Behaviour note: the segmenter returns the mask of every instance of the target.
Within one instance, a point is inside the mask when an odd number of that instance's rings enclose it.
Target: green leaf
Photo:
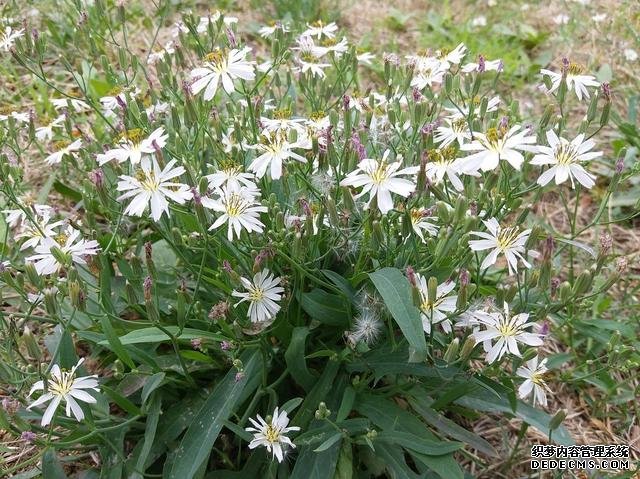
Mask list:
[[[297,327],[293,329],[290,345],[285,352],[285,360],[289,371],[297,383],[306,391],[310,391],[316,382],[317,378],[311,374],[307,368],[305,357],[305,342],[309,332],[308,327]]]
[[[300,452],[293,470],[289,479],[333,479],[335,473],[338,457],[340,450],[340,441],[337,441],[327,449],[321,452],[315,452],[309,448],[303,448]]]
[[[82,193],[68,186],[61,182],[56,180],[53,184],[53,188],[58,192],[64,196],[76,202],[80,202],[83,198]]]
[[[141,396],[142,404],[145,404],[150,394],[160,386],[165,377],[165,372],[159,372],[149,377],[145,383],[142,390]]]
[[[193,419],[182,440],[174,458],[171,468],[166,477],[170,479],[177,479],[192,478],[207,459],[216,440],[224,424],[239,405],[238,403],[245,389],[255,390],[261,380],[261,376],[258,372],[261,366],[262,358],[261,354],[256,350],[245,353],[241,358],[244,365],[244,376],[240,381],[236,380],[236,370],[231,370],[215,388],[203,406]]]
[[[462,448],[463,444],[459,442],[455,442],[435,440],[428,440],[410,433],[399,431],[384,431],[376,436],[376,441],[383,441],[392,444],[396,444],[401,446],[406,449],[415,451],[424,454],[434,456],[439,456],[449,454]]]
[[[342,438],[342,433],[336,432],[336,433],[323,442],[320,446],[312,451],[317,453],[322,452],[328,449],[332,446]]]
[[[135,365],[130,356],[124,347],[120,337],[116,333],[111,324],[111,320],[107,315],[103,315],[100,319],[100,323],[107,339],[99,343],[101,344],[108,345],[120,360],[132,369],[134,369]]]
[[[306,397],[301,407],[298,411],[292,422],[304,430],[313,416],[318,407],[319,403],[324,400],[327,395],[334,386],[334,381],[340,365],[340,361],[329,359],[322,374],[314,387]]]
[[[349,320],[348,305],[344,298],[334,294],[331,294],[321,289],[316,288],[309,292],[300,294],[300,303],[303,309],[310,317],[319,321],[324,324],[334,326],[347,327]]]
[[[463,442],[469,446],[491,457],[499,457],[499,455],[493,446],[487,441],[473,432],[469,431],[426,405],[426,401],[422,398],[410,398],[410,406],[429,424],[445,435]]]
[[[422,362],[426,357],[426,342],[419,311],[414,305],[411,296],[411,286],[401,271],[395,268],[384,268],[368,275],[382,297],[386,305],[411,347],[409,362]]]
[[[141,448],[137,454],[134,453],[132,460],[135,460],[136,469],[129,477],[132,479],[142,479],[143,477],[142,472],[146,471],[146,462],[152,447],[154,441],[161,412],[161,406],[162,402],[160,394],[155,394],[152,398],[147,416],[145,433]]]
[[[120,342],[124,345],[132,344],[153,343],[170,341],[170,337],[163,331],[156,327],[149,327],[130,332],[120,338]],[[218,342],[225,340],[224,336],[206,331],[187,328],[185,328],[180,336],[176,336],[178,340],[187,341],[198,338],[207,339]],[[179,326],[168,326],[163,328],[173,335],[177,335],[179,331]],[[98,344],[105,345],[109,343],[106,341],[102,341]]]
[[[339,422],[347,418],[353,407],[356,395],[355,390],[350,386],[346,386],[341,403],[338,411],[336,420]]]
[[[419,478],[418,474],[411,470],[407,464],[402,451],[400,448],[392,445],[382,444],[376,444],[376,453],[383,461],[391,476],[395,479],[417,479]]]
[[[332,479],[353,479],[353,449],[351,443],[347,441],[344,441],[340,450],[334,478]]]
[[[42,459],[42,475],[43,479],[68,479],[56,454],[55,450],[52,448],[48,448],[45,452]]]
[[[336,286],[352,301],[355,296],[356,291],[348,280],[342,276],[335,272],[330,270],[321,270],[322,273]]]
[[[505,394],[499,398],[485,389],[478,389],[456,400],[456,404],[469,408],[476,411],[514,413]],[[551,416],[521,401],[517,401],[517,407],[515,415],[541,432],[546,435],[549,433],[549,424]],[[551,440],[563,445],[571,445],[576,443],[563,425],[551,432]],[[498,385],[495,389],[500,390]]]

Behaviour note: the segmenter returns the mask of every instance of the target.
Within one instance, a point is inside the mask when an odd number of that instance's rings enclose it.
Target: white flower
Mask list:
[[[141,217],[149,204],[153,221],[159,221],[163,213],[169,213],[169,205],[167,197],[179,204],[183,204],[192,197],[189,186],[183,184],[169,181],[185,173],[185,169],[181,166],[174,168],[177,160],[172,160],[161,170],[156,159],[152,156],[152,161],[146,160],[141,162],[141,167],[137,172],[136,177],[121,175],[116,190],[126,192],[118,197],[118,201],[134,197],[125,210],[124,214]]]
[[[486,16],[482,15],[479,15],[479,16],[472,19],[471,24],[474,27],[483,27],[487,25],[487,20]]]
[[[84,239],[79,239],[80,232],[69,226],[65,233],[59,234],[55,238],[49,237],[43,238],[39,245],[35,249],[35,254],[26,258],[27,262],[33,263],[38,274],[45,275],[56,273],[62,266],[55,257],[51,251],[53,247],[57,247],[75,263],[85,265],[86,263],[84,257],[98,254],[100,248],[97,241],[93,240],[88,241]]]
[[[15,123],[20,123],[24,124],[29,123],[30,119],[29,113],[25,113],[21,112],[12,111],[5,113],[0,113],[0,121],[6,121],[10,118],[12,118],[17,122]]]
[[[42,380],[35,382],[28,396],[37,391],[43,391],[42,395],[26,408],[30,409],[50,402],[43,415],[40,426],[44,427],[50,424],[57,409],[61,402],[66,403],[66,416],[70,418],[72,413],[78,422],[84,420],[84,413],[77,401],[93,404],[97,402],[86,390],[92,390],[99,393],[98,383],[96,375],[76,377],[76,371],[82,364],[85,359],[80,359],[76,365],[69,371],[61,370],[58,364],[54,364],[46,383]]]
[[[452,330],[452,322],[447,318],[447,314],[456,311],[457,295],[448,296],[451,291],[455,288],[455,282],[451,281],[447,281],[437,286],[436,297],[432,303],[429,299],[428,290],[428,282],[426,277],[416,273],[417,286],[420,296],[420,303],[419,307],[421,314],[423,329],[427,334],[431,334],[431,326],[440,323],[444,331],[449,334]]]
[[[502,60],[499,59],[495,60],[485,60],[483,65],[484,71],[501,71],[503,68],[503,64]],[[467,73],[475,72],[479,71],[480,65],[479,63],[471,62],[464,65],[461,69],[462,72]]]
[[[538,403],[544,407],[547,407],[547,401],[546,392],[550,390],[543,379],[547,369],[546,364],[547,360],[546,358],[539,362],[539,357],[537,356],[528,361],[525,366],[519,367],[516,372],[518,376],[526,379],[520,386],[518,390],[518,394],[521,399],[524,399],[533,393],[533,407]]]
[[[635,62],[639,57],[638,53],[634,50],[630,48],[623,49],[623,53],[627,61],[631,62]]]
[[[242,284],[248,292],[242,293],[234,290],[231,296],[242,298],[235,306],[237,306],[245,301],[250,301],[248,316],[253,323],[261,322],[273,319],[281,308],[278,303],[281,299],[281,294],[285,291],[280,285],[281,281],[281,277],[276,277],[266,269],[254,275],[253,282],[243,277],[240,278]]]
[[[278,407],[276,407],[270,422],[265,421],[260,415],[257,415],[257,421],[251,418],[248,418],[254,427],[246,427],[246,431],[253,433],[254,438],[249,445],[250,450],[263,445],[279,462],[283,461],[286,448],[289,447],[295,448],[295,446],[285,434],[291,431],[299,431],[300,427],[288,427],[289,421],[286,410],[279,412]]]
[[[174,43],[173,41],[168,41],[163,47],[157,50],[150,53],[148,57],[147,64],[154,64],[158,61],[164,58],[165,56],[173,54],[175,52]]]
[[[75,153],[79,151],[82,146],[82,142],[80,138],[72,143],[62,147],[57,151],[48,156],[44,161],[49,165],[56,164],[60,163],[65,155],[75,157]]]
[[[222,15],[223,17],[223,23],[227,26],[231,25],[238,22],[238,18],[229,16],[223,15],[221,11],[217,10],[207,16],[200,17],[199,23],[196,29],[197,33],[205,33],[207,30],[210,23],[214,25],[219,20]]]
[[[469,172],[463,171],[462,164],[463,159],[455,158],[439,150],[434,150],[434,154],[430,155],[430,159],[425,166],[425,173],[427,177],[432,183],[437,185],[441,183],[446,176],[457,191],[462,191],[464,186],[458,175],[462,173],[472,174]]]
[[[243,186],[247,187],[250,190],[258,190],[257,186],[254,182],[255,176],[251,173],[243,172],[242,167],[236,164],[229,163],[221,165],[221,169],[214,173],[206,176],[210,188],[215,190],[224,186],[238,190]]]
[[[358,53],[356,56],[358,62],[362,64],[368,65],[372,65],[372,60],[375,59],[375,55],[369,52],[361,52],[363,53]]]
[[[52,140],[54,132],[54,128],[62,128],[64,120],[64,116],[60,116],[55,119],[46,125],[37,128],[35,134],[36,138],[41,141],[48,140]]]
[[[456,46],[456,48],[449,52],[437,51],[437,58],[439,59],[442,69],[448,70],[452,64],[459,64],[462,60],[466,54],[467,50],[466,46],[462,42]]]
[[[585,135],[580,134],[570,142],[563,138],[559,138],[553,130],[547,130],[546,135],[549,146],[538,146],[538,153],[530,162],[534,165],[554,165],[541,174],[537,181],[543,187],[555,177],[555,185],[561,184],[570,178],[572,187],[575,189],[574,178],[582,185],[588,189],[595,185],[595,176],[587,172],[580,163],[592,160],[602,156],[603,152],[591,152],[595,145],[593,140],[584,141]]]
[[[243,80],[252,80],[256,77],[253,66],[255,62],[248,61],[244,58],[252,50],[247,47],[241,49],[232,49],[228,53],[220,50],[210,53],[205,58],[204,66],[192,70],[191,77],[195,80],[190,87],[193,94],[197,94],[204,90],[204,100],[209,102],[215,95],[220,82],[228,95],[235,91],[234,80],[239,78]]]
[[[566,76],[567,88],[571,90],[573,89],[579,101],[580,100],[590,98],[587,87],[597,87],[600,85],[592,75],[585,75],[581,74],[583,70],[582,67],[573,63],[569,65]],[[562,81],[562,74],[545,69],[541,69],[541,74],[550,77],[552,84],[551,88],[547,92],[552,93],[558,89]]]
[[[7,52],[12,48],[14,44],[16,39],[24,36],[24,29],[17,30],[13,30],[11,26],[7,26],[0,36],[0,50]]]
[[[500,128],[490,128],[486,134],[474,132],[475,140],[470,143],[461,145],[461,150],[477,152],[463,158],[462,167],[465,173],[471,174],[479,170],[490,171],[496,168],[501,160],[506,160],[515,170],[520,170],[525,158],[520,151],[535,151],[533,144],[537,141],[535,136],[529,135],[527,129],[521,130],[521,126],[515,125],[505,132]]]
[[[426,241],[423,234],[423,230],[427,232],[429,235],[434,236],[438,234],[438,226],[432,223],[430,220],[435,220],[436,218],[428,215],[428,211],[423,208],[418,209],[412,209],[410,215],[412,228],[414,232],[421,240],[424,244]]]
[[[535,324],[527,322],[529,317],[528,313],[521,313],[514,316],[510,315],[508,304],[504,302],[504,312],[486,313],[488,312],[478,311],[474,314],[480,325],[485,326],[486,329],[474,331],[472,335],[477,342],[483,342],[487,353],[486,360],[490,364],[497,360],[501,359],[505,353],[509,353],[519,356],[521,355],[518,346],[518,342],[531,346],[541,346],[543,342],[539,334],[531,333],[526,331],[527,328],[531,327]],[[494,339],[498,339],[495,343],[491,344]]]
[[[570,19],[570,17],[565,14],[561,13],[552,18],[554,22],[554,23],[558,25],[564,25],[568,23]]]
[[[438,127],[434,136],[434,141],[441,144],[438,146],[443,149],[455,141],[461,147],[465,142],[465,140],[471,140],[471,133],[467,121],[463,118],[458,118],[448,117],[443,120],[447,123]]]
[[[27,238],[20,248],[21,251],[31,247],[35,247],[42,242],[46,238],[54,237],[57,234],[54,228],[56,228],[64,223],[61,221],[50,223],[51,215],[51,209],[37,211],[34,218],[35,224],[26,219],[26,215],[22,214],[21,223],[22,227],[20,232],[15,236],[16,240]]]
[[[291,130],[295,130],[300,135],[306,135],[305,120],[304,118],[273,118],[261,117],[260,122],[264,126],[264,130],[270,132],[279,132],[281,131],[287,133]]]
[[[292,150],[299,148],[309,149],[311,146],[306,138],[303,141],[289,142],[286,135],[282,132],[276,132],[262,131],[260,139],[260,143],[249,147],[255,149],[261,154],[253,160],[247,169],[254,172],[259,179],[265,176],[267,168],[270,168],[270,175],[273,180],[277,180],[282,176],[283,162],[290,159],[303,163],[307,163],[307,159]]]
[[[439,84],[442,83],[444,75],[448,69],[443,68],[443,63],[432,57],[430,62],[424,61],[418,61],[416,64],[413,78],[410,85],[421,90],[428,86],[431,87],[435,84]]]
[[[367,158],[360,161],[356,169],[345,177],[341,182],[341,186],[363,187],[362,191],[355,198],[360,198],[369,192],[369,199],[366,206],[368,208],[372,200],[376,197],[378,208],[383,215],[394,208],[391,192],[406,198],[414,191],[416,186],[413,181],[398,177],[407,175],[414,176],[418,171],[420,167],[410,167],[399,169],[402,163],[400,158],[394,162],[386,163],[390,150],[386,150],[381,160]]]
[[[281,30],[284,34],[285,33],[289,32],[289,27],[287,23],[277,22],[272,25],[266,26],[261,27],[258,32],[261,37],[266,38],[270,37],[270,36],[274,35],[277,30]]]
[[[129,99],[134,100],[136,96],[140,94],[140,90],[137,88],[128,92],[117,87],[106,96],[100,98],[100,102],[103,108],[102,114],[108,118],[114,118],[116,115],[115,110],[122,108],[122,105],[126,105]]]
[[[229,241],[233,241],[234,233],[240,239],[241,230],[244,229],[249,233],[254,232],[263,232],[264,225],[260,220],[260,214],[269,211],[266,207],[260,205],[258,197],[259,191],[245,187],[236,188],[234,184],[217,190],[218,197],[216,200],[204,197],[201,200],[204,207],[209,208],[217,212],[222,213],[211,226],[208,230],[213,230],[227,223],[228,227],[227,237]]]
[[[492,250],[483,261],[480,267],[483,271],[495,263],[499,254],[504,254],[507,261],[508,269],[510,275],[514,274],[517,270],[518,259],[523,263],[525,267],[531,268],[531,264],[526,261],[523,255],[526,249],[525,246],[531,232],[531,228],[520,232],[519,228],[515,227],[502,228],[494,217],[483,221],[490,233],[473,231],[469,233],[484,239],[468,241],[470,248],[474,251]],[[531,256],[537,256],[536,252],[530,251]]]
[[[58,110],[71,107],[77,112],[81,112],[89,110],[91,108],[87,103],[82,100],[74,98],[61,98],[59,99],[52,99],[51,101],[55,109]]]
[[[152,119],[157,116],[165,113],[169,111],[171,106],[170,104],[166,102],[159,101],[149,106],[145,110],[145,112],[150,119]]]
[[[307,24],[307,29],[302,34],[302,36],[314,36],[319,39],[324,36],[331,38],[335,37],[335,33],[338,29],[338,26],[333,22],[328,24],[324,24],[321,20],[319,20],[312,24]]]
[[[599,13],[601,14],[596,14],[592,16],[592,19],[595,23],[599,23],[603,21],[607,18],[607,14],[605,13]]]
[[[133,165],[140,163],[143,155],[149,155],[155,152],[156,147],[161,148],[166,147],[168,135],[164,133],[164,128],[160,127],[155,130],[146,139],[142,135],[142,130],[136,129],[127,131],[117,147],[97,156],[98,164],[102,165],[112,160],[116,160],[120,163],[130,160]]]
[[[12,228],[24,223],[27,218],[27,214],[25,213],[23,209],[10,209],[6,210],[1,211],[7,215],[5,219],[6,223]],[[35,213],[39,216],[43,216],[48,215],[49,218],[53,209],[53,208],[47,205],[35,204],[30,205]]]

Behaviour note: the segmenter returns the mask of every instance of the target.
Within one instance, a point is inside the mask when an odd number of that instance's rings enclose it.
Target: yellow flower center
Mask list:
[[[127,130],[120,135],[120,140],[125,139],[133,144],[139,144],[144,137],[144,133],[142,129],[137,128],[135,129]]]
[[[278,110],[274,110],[273,117],[275,119],[288,119],[292,116],[292,111],[289,109],[276,109]]]
[[[53,146],[56,151],[60,151],[64,149],[70,145],[70,143],[69,141],[61,140],[53,143]]]
[[[123,92],[123,88],[118,86],[114,87],[107,93],[108,96],[112,96],[115,97],[119,95]]]
[[[380,184],[388,179],[387,168],[387,164],[380,162],[378,166],[370,175],[371,180],[375,183],[379,185]]]
[[[245,211],[249,205],[245,198],[238,194],[234,193],[227,197],[225,204],[226,213],[231,217],[238,217],[242,215]]]
[[[64,246],[66,243],[68,239],[68,235],[64,233],[59,233],[59,234],[55,236],[55,240],[59,245]]]
[[[584,72],[584,68],[582,65],[575,63],[571,62],[569,66],[568,71],[569,74],[574,75],[578,75]]]
[[[518,229],[514,228],[506,228],[499,231],[496,239],[497,243],[497,247],[502,251],[510,248],[513,244],[519,233]]]
[[[136,170],[135,178],[139,181],[142,188],[143,189],[150,192],[154,192],[158,190],[159,184],[152,170],[147,173],[141,169]]]
[[[264,290],[261,288],[254,286],[249,289],[249,300],[252,302],[259,302],[263,300],[265,296]],[[272,426],[269,426],[267,430],[270,430],[268,429]]]
[[[266,429],[264,433],[266,440],[271,443],[275,443],[279,442],[280,437],[280,433],[278,429],[276,428],[271,424],[269,424]]]
[[[576,148],[572,145],[568,143],[561,143],[556,147],[555,152],[555,158],[559,165],[568,165],[574,163],[577,158],[577,153]]]
[[[74,380],[74,373],[67,371],[62,371],[59,378],[53,376],[47,381],[48,391],[49,392],[57,396],[65,396],[69,394],[72,389],[72,387]]]

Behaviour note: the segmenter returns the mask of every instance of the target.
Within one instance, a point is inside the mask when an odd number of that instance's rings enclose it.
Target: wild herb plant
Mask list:
[[[573,443],[562,423],[564,412],[548,408],[548,374],[563,364],[548,365],[543,346],[556,334],[574,348],[575,319],[618,282],[626,267],[625,258],[615,258],[606,236],[597,247],[579,242],[577,236],[602,224],[612,194],[632,177],[617,159],[603,153],[597,135],[610,119],[611,90],[569,59],[541,72],[539,95],[547,107],[539,118],[525,118],[495,93],[504,64],[460,45],[409,54],[361,52],[334,23],[277,23],[252,34],[218,11],[202,18],[186,12],[179,23],[168,25],[169,5],[150,16],[157,23],[140,26],[125,5],[96,1],[62,3],[55,22],[45,20],[41,28],[8,24],[2,37],[3,63],[33,88],[33,104],[18,104],[8,95],[0,117],[1,176],[5,218],[2,265],[2,428],[35,444],[45,477],[61,477],[60,453],[75,450],[78,461],[91,453],[101,477],[341,477],[464,477],[462,462],[486,466],[499,454],[492,444],[466,427],[468,418],[495,412],[522,419],[522,436],[530,425],[558,444]],[[565,210],[567,228],[561,231],[532,208],[542,195],[554,190]],[[603,192],[597,212],[585,222],[577,222],[579,199],[597,185]],[[43,170],[43,186],[37,191],[25,178],[24,164],[36,157]],[[151,41],[145,52],[132,42],[136,28],[147,28]],[[583,120],[568,117],[578,102],[586,107]],[[616,352],[631,362],[631,350]],[[368,68],[379,64],[380,77]]]

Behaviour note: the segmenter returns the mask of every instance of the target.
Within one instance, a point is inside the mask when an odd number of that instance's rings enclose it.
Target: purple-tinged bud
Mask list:
[[[124,101],[123,96],[122,94],[119,94],[115,96],[116,101],[122,110],[125,111],[127,108],[126,102]]]
[[[229,310],[230,304],[226,301],[221,301],[213,306],[210,311],[208,316],[210,320],[214,321],[225,318]]]
[[[197,350],[203,351],[202,350],[202,339],[200,338],[192,338],[190,342],[192,347]]]
[[[624,168],[624,160],[621,156],[616,162],[615,166],[615,170],[616,174],[620,174],[623,172]]]
[[[192,187],[191,189],[192,197],[196,206],[201,206],[202,204],[202,198],[200,194],[197,189],[198,188]]]
[[[469,211],[471,216],[477,216],[478,212],[478,206],[476,201],[471,201],[469,205]]]
[[[223,351],[227,351],[233,349],[234,347],[233,343],[229,342],[230,341],[223,340],[220,345],[220,346]]]
[[[548,260],[551,259],[555,250],[555,242],[553,236],[549,235],[545,240],[545,241],[542,248],[542,256],[544,260]]]
[[[564,76],[568,71],[570,66],[570,62],[568,58],[567,57],[563,57],[562,60],[561,71]]]
[[[384,53],[383,58],[384,63],[389,63],[399,67],[400,64],[400,58],[394,53]]]
[[[414,87],[412,91],[412,94],[414,102],[420,102],[424,97],[420,91],[417,87]]]
[[[550,328],[550,324],[548,320],[544,320],[540,328],[539,333],[543,337],[548,335],[549,333]]]
[[[37,437],[37,436],[34,432],[30,431],[23,431],[21,434],[21,440],[29,444],[33,443]]]
[[[503,116],[500,121],[499,124],[499,128],[503,130],[506,130],[508,126],[508,118],[507,116]]]
[[[229,274],[233,272],[233,267],[232,269],[231,265],[228,260],[224,259],[223,262],[222,269]]]
[[[349,109],[350,99],[349,95],[346,95],[346,93],[343,97],[343,108],[344,110],[348,110]]]
[[[470,281],[469,273],[467,269],[463,268],[462,268],[459,273],[459,282],[461,287],[464,287],[468,285]]]
[[[415,272],[412,266],[407,266],[406,271],[406,275],[412,287],[417,287],[417,282]]]
[[[502,60],[500,60],[497,68],[497,72],[500,73],[504,70],[504,64]]]
[[[33,28],[32,31],[32,35],[34,42],[39,40],[39,31],[35,28]]]
[[[145,253],[146,260],[147,262],[152,261],[152,255],[153,247],[151,242],[149,241],[148,241],[144,243]]]
[[[601,88],[602,94],[606,101],[609,102],[611,101],[611,97],[612,93],[610,83],[606,82],[601,83]]]
[[[555,277],[551,279],[550,284],[550,292],[552,299],[556,294],[561,282],[560,278],[556,277]]]
[[[619,274],[622,274],[626,272],[628,267],[628,261],[626,257],[622,256],[616,259],[616,269]]]
[[[13,415],[17,413],[20,408],[20,402],[15,399],[9,398],[4,398],[2,401],[2,406],[5,411],[10,415]]]
[[[303,198],[299,200],[302,209],[305,215],[310,216],[314,215],[313,214],[309,202],[305,199]]]
[[[479,55],[478,58],[478,63],[477,72],[479,73],[483,73],[486,69],[485,59],[483,55]]]
[[[102,189],[104,186],[104,171],[100,168],[98,168],[92,171],[91,171],[89,175],[90,179],[97,189]]]
[[[234,33],[231,29],[227,27],[226,30],[226,34],[229,44],[232,48],[236,48],[238,45],[237,46],[237,41]]]
[[[360,161],[364,159],[366,157],[366,153],[365,148],[360,139],[359,135],[355,132],[354,132],[351,137],[351,144],[358,157]]]
[[[613,243],[613,240],[610,234],[606,233],[605,233],[600,236],[599,241],[600,239],[600,254],[603,255],[607,255],[610,251],[612,247]]]
[[[235,376],[235,382],[239,382],[245,377],[245,373],[241,371],[239,372],[237,372]]]
[[[148,276],[144,279],[143,283],[143,287],[145,302],[149,302],[151,301],[152,293],[152,284],[153,286],[152,280],[150,276]]]

